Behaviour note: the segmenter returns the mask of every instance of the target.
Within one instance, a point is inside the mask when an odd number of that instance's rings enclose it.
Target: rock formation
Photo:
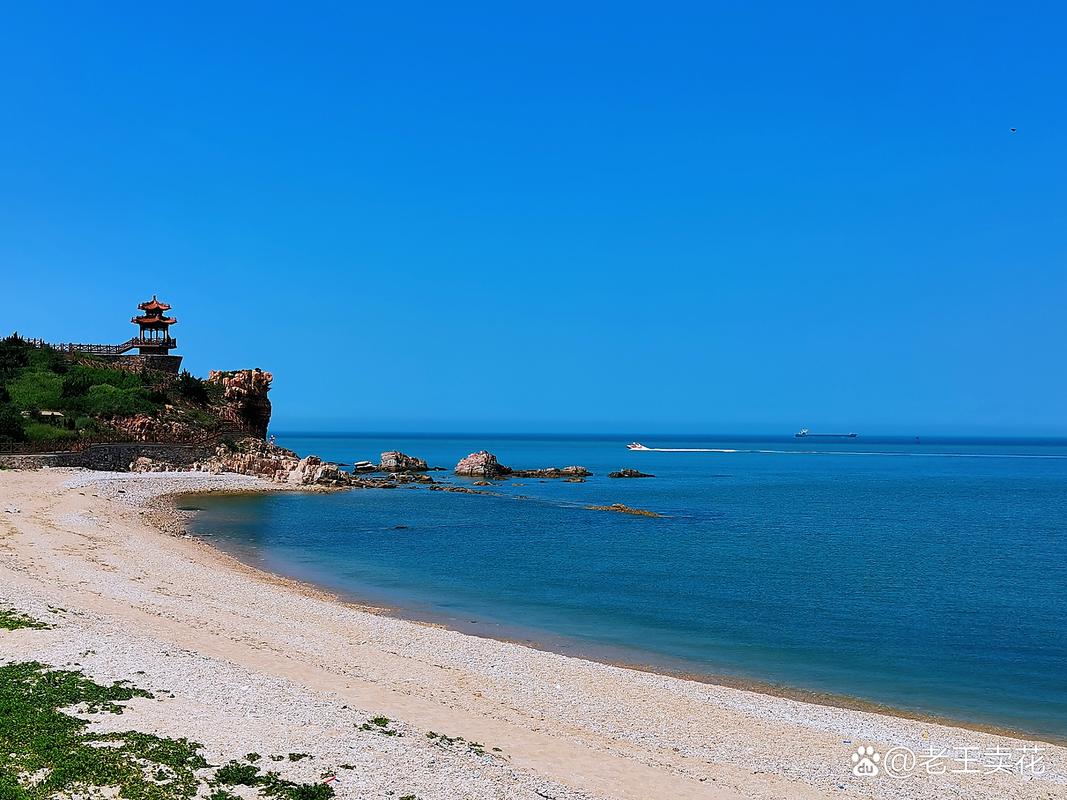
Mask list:
[[[379,466],[380,471],[385,472],[397,473],[410,472],[426,472],[429,468],[426,461],[397,451],[389,451],[381,453],[381,460]]]
[[[561,468],[553,467],[534,469],[516,470],[499,463],[495,455],[483,450],[469,455],[462,459],[455,467],[455,474],[486,479],[500,478],[506,476],[532,478],[555,478],[580,479],[593,474],[584,467],[575,465]]]
[[[457,475],[482,478],[496,478],[511,474],[511,469],[499,463],[495,455],[483,450],[478,452],[470,454],[458,462],[454,470]]]
[[[110,427],[134,441],[145,442],[165,442],[188,441],[205,434],[204,427],[176,419],[170,419],[144,414],[137,414],[129,417],[117,417],[110,420]]]
[[[641,472],[638,470],[630,468],[625,468],[609,473],[608,478],[640,478],[655,477],[654,475]]]
[[[243,424],[248,427],[250,433],[261,438],[265,437],[271,414],[271,404],[267,395],[273,378],[272,374],[257,368],[233,371],[210,371],[207,383],[219,385],[223,388],[223,399],[230,413],[225,415],[231,421]]]

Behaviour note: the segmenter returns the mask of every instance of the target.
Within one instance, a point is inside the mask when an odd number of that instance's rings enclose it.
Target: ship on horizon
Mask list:
[[[811,433],[808,428],[803,428],[795,434],[795,438],[857,438],[859,434],[854,432],[844,433]]]

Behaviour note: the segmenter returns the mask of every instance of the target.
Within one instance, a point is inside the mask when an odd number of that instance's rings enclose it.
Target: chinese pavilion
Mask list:
[[[144,313],[130,320],[139,326],[140,330],[139,336],[135,343],[141,355],[168,355],[170,350],[177,346],[177,342],[169,335],[169,326],[177,322],[176,318],[166,316],[165,312],[170,310],[172,306],[159,301],[154,294],[150,301],[139,304],[138,308]]]

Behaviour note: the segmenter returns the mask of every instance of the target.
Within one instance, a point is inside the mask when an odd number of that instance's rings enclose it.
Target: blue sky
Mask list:
[[[349,430],[788,432],[803,426],[873,432],[1067,434],[1067,313],[1067,61],[1061,44],[1067,13],[1055,4],[899,3],[872,9],[852,3],[541,3],[520,9],[497,3],[303,4],[117,4],[7,5],[0,33],[0,328],[58,340],[123,341],[136,303],[156,292],[174,306],[181,350],[193,372],[258,365],[275,373],[276,428]]]

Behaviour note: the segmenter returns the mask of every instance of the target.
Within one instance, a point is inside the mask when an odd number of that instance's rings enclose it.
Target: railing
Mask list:
[[[40,339],[27,339],[26,342],[32,346],[40,348],[48,347],[60,352],[71,353],[86,353],[96,355],[119,355],[139,347],[165,347],[171,350],[177,346],[176,340],[170,337],[160,338],[133,337],[124,343],[116,345],[80,343],[50,343]]]

